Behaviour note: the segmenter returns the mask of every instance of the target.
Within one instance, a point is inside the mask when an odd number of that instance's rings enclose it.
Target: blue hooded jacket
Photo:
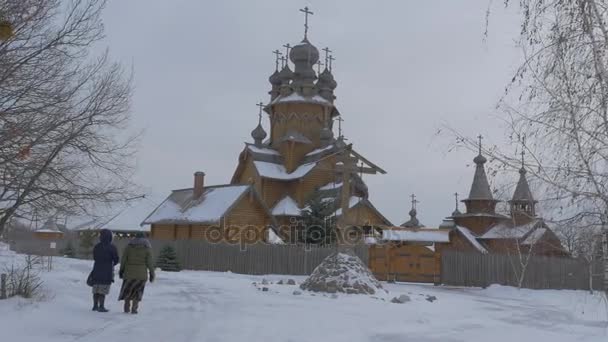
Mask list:
[[[93,270],[91,274],[93,285],[107,285],[114,282],[114,266],[120,261],[116,247],[112,243],[112,231],[103,228],[100,232],[100,242],[95,245],[93,252],[94,263]]]

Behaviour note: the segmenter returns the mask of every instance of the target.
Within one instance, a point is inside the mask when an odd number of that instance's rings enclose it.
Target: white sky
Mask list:
[[[484,41],[485,13],[491,0],[399,1],[276,1],[113,0],[105,12],[106,42],[113,57],[135,70],[134,129],[145,129],[138,159],[137,182],[143,185],[153,202],[160,202],[172,189],[191,187],[193,171],[206,171],[206,184],[229,183],[237,163],[237,158],[257,121],[257,101],[268,102],[268,76],[274,71],[274,57],[271,51],[286,43],[297,44],[303,36],[303,18],[298,9],[308,5],[314,13],[310,20],[309,40],[320,49],[328,45],[335,53],[334,74],[338,83],[336,104],[343,116],[345,134],[355,149],[388,171],[387,175],[366,177],[372,202],[396,225],[408,220],[411,193],[417,194],[419,218],[426,226],[436,227],[454,208],[453,193],[458,191],[463,199],[468,193],[473,174],[473,153],[463,150],[449,152],[453,139],[435,132],[447,124],[471,136],[482,133],[488,142],[502,144],[504,132],[495,106],[520,61],[520,50],[514,44],[520,29],[516,9],[504,9],[501,1],[493,1],[488,38]],[[132,219],[133,225],[144,219],[136,214]]]

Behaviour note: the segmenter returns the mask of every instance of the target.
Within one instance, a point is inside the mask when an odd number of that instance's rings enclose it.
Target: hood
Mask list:
[[[102,229],[100,232],[100,234],[99,239],[102,244],[110,244],[112,241],[112,233],[110,230],[106,229]]]
[[[134,246],[141,246],[149,248],[151,248],[151,245],[148,239],[139,237],[137,237],[130,240],[129,245]]]

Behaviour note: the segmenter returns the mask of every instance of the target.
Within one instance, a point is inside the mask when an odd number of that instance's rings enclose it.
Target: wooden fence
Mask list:
[[[308,275],[328,256],[337,250],[332,247],[303,246],[295,245],[272,245],[268,244],[238,245],[223,243],[212,243],[204,241],[186,240],[171,241],[151,240],[154,257],[157,256],[160,250],[167,245],[173,246],[177,253],[180,263],[185,269],[198,270],[218,271],[223,272],[228,271],[245,274],[275,274],[298,275]],[[357,246],[354,252],[367,264],[368,259],[367,246]],[[121,251],[128,241],[120,240],[116,245]]]
[[[518,286],[523,267],[520,260],[526,261],[525,256],[513,255],[483,254],[452,251],[443,251],[441,258],[441,282],[446,285],[484,287],[494,284],[513,286]],[[582,260],[568,258],[531,256],[528,261],[523,274],[522,287],[536,289],[580,289],[589,290],[591,283],[594,290],[603,290],[604,286],[602,270],[603,266],[601,260],[593,265],[591,281],[589,265]]]
[[[203,270],[224,272],[229,271],[236,273],[261,275],[266,274],[308,275],[328,256],[336,251],[335,247],[327,247],[292,245],[275,245],[265,244],[241,245],[222,243],[212,243],[204,241],[188,240],[167,241],[163,240],[150,240],[152,247],[152,252],[155,260],[162,248],[169,245],[175,248],[180,264],[184,269],[195,270]],[[22,240],[11,243],[11,249],[20,253],[42,255],[60,255],[60,250],[67,245],[68,241],[64,240],[58,241],[56,249],[50,250],[48,241],[32,240]],[[368,245],[355,246],[355,252],[366,265],[368,261]],[[125,239],[115,239],[113,242],[121,255],[129,240]],[[75,249],[79,248],[78,240],[70,240],[72,245]]]

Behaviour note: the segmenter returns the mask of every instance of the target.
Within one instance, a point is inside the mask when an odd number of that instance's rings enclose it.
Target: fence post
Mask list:
[[[0,299],[6,299],[7,297],[7,288],[6,284],[7,280],[7,274],[3,273],[0,276]]]

